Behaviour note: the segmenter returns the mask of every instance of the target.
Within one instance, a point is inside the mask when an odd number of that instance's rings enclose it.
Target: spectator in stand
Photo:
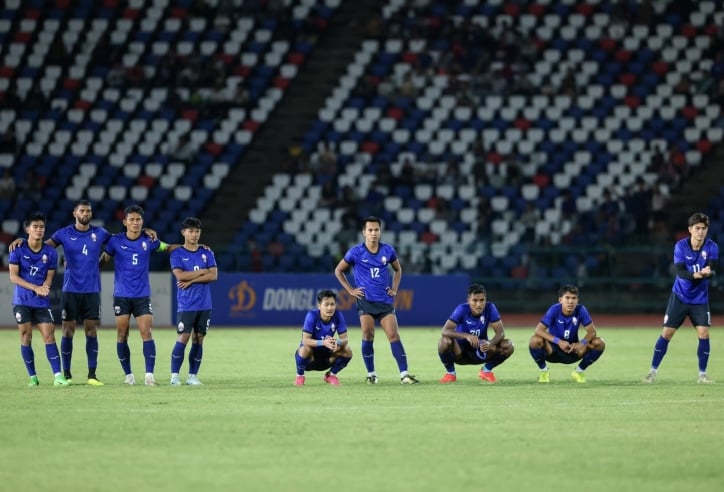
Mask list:
[[[5,168],[3,174],[2,178],[0,178],[0,200],[12,202],[15,198],[16,189],[16,185],[14,177],[11,172],[10,168]]]

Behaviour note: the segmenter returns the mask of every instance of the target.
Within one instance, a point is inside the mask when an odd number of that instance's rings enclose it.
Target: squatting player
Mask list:
[[[570,364],[580,361],[576,368],[571,374],[571,378],[578,383],[586,383],[584,371],[601,356],[606,347],[603,339],[597,336],[596,329],[589,313],[585,306],[579,303],[579,288],[569,284],[562,286],[559,290],[559,302],[551,306],[536,326],[535,331],[529,342],[529,350],[533,359],[541,370],[538,382],[543,383],[550,383],[549,370],[546,362]],[[579,327],[584,327],[586,333],[583,338],[579,338]]]
[[[512,355],[514,348],[512,341],[506,338],[500,314],[494,303],[488,301],[485,287],[480,284],[473,284],[468,288],[467,302],[457,306],[444,324],[438,346],[439,357],[447,372],[440,380],[440,384],[457,382],[455,364],[466,365],[482,365],[479,375],[480,379],[493,383],[497,380],[492,370]],[[494,335],[490,340],[488,336],[488,327],[492,327]]]
[[[329,369],[324,375],[323,380],[328,384],[336,386],[340,384],[337,374],[348,364],[352,357],[352,352],[349,346],[346,322],[342,314],[336,310],[336,293],[331,290],[323,290],[317,294],[317,309],[311,310],[307,313],[302,330],[302,339],[295,354],[297,373],[294,386],[303,386],[305,382],[305,370],[311,370],[320,371]]]

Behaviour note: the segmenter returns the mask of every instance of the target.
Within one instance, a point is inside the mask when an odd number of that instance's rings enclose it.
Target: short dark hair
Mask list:
[[[468,291],[468,296],[476,294],[487,294],[486,288],[482,284],[478,283],[474,283],[469,286]]]
[[[144,211],[142,207],[138,205],[129,205],[131,206],[127,206],[124,210],[124,216],[128,218],[128,215],[132,213],[136,213],[142,216],[144,215]]]
[[[569,293],[573,294],[577,296],[579,295],[579,289],[576,285],[570,284],[565,284],[560,287],[559,292],[559,297],[562,297],[564,294]]]
[[[335,299],[336,302],[337,298],[337,295],[335,291],[328,289],[324,289],[326,290],[321,290],[317,295],[317,302],[320,303],[326,298],[330,297]]]
[[[41,221],[45,224],[47,222],[45,214],[39,211],[36,211],[27,216],[24,222],[24,227],[26,228],[30,226],[32,222]]]
[[[83,199],[77,201],[74,206],[74,210],[78,208],[80,206],[87,206],[92,208],[92,205],[90,201],[88,200]]]
[[[688,226],[690,227],[696,224],[703,223],[708,229],[710,225],[710,221],[709,216],[703,213],[698,212],[691,215],[688,220]]]
[[[382,227],[382,223],[381,219],[375,216],[368,216],[363,219],[363,231],[366,227],[367,223],[371,222],[375,222],[376,223],[381,227]]]
[[[188,217],[181,223],[182,230],[185,229],[202,229],[202,224],[201,220],[195,217]]]

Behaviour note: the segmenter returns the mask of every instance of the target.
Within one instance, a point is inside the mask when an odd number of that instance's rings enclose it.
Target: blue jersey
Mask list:
[[[152,241],[143,234],[136,239],[129,239],[125,232],[112,235],[105,248],[105,252],[114,257],[114,296],[131,298],[150,297],[150,280],[149,273],[151,252],[157,250],[162,245],[159,240]]]
[[[680,239],[675,245],[674,250],[674,264],[684,264],[689,272],[694,273],[700,270],[706,266],[708,262],[714,263],[718,261],[718,247],[717,243],[710,239],[706,239],[700,250],[693,250],[689,238]],[[708,304],[708,291],[709,279],[707,278],[690,280],[681,278],[677,275],[672,290],[682,302],[689,304]]]
[[[364,289],[364,296],[367,301],[393,304],[394,299],[386,293],[391,284],[391,279],[389,273],[389,264],[396,260],[397,256],[393,247],[385,243],[380,242],[377,254],[370,252],[363,243],[353,247],[345,254],[344,259],[348,264],[352,265],[355,287]]]
[[[9,253],[9,264],[18,266],[19,270],[18,274],[20,278],[34,285],[43,285],[49,271],[56,270],[58,257],[55,249],[49,245],[43,244],[41,248],[38,252],[34,252],[28,245],[26,240],[22,244]],[[40,297],[31,290],[15,285],[13,297],[13,305],[20,306],[43,308],[50,308],[50,301],[49,297]]]
[[[335,335],[340,335],[347,332],[347,327],[345,319],[340,311],[335,311],[335,313],[329,321],[325,323],[322,319],[319,308],[309,311],[306,315],[302,331],[310,334],[313,339],[318,340],[322,340],[328,337],[335,337]]]
[[[72,224],[55,232],[51,237],[52,241],[63,247],[66,264],[63,281],[63,291],[77,293],[96,293],[101,291],[99,260],[105,244],[110,237],[110,233],[102,227],[90,226],[89,231],[80,231]]]
[[[182,247],[174,250],[170,255],[170,264],[172,270],[178,269],[184,271],[191,271],[205,269],[216,268],[217,266],[213,252],[210,249],[200,248],[196,251],[191,251]],[[179,312],[208,310],[212,310],[212,301],[210,283],[195,283],[184,289],[177,289],[177,303]]]
[[[583,305],[578,304],[570,316],[566,316],[562,311],[562,305],[558,302],[549,308],[543,317],[540,322],[545,325],[552,336],[557,337],[570,343],[575,343],[579,341],[578,334],[579,328],[587,326],[591,324],[592,320],[588,311]]]
[[[501,317],[497,308],[492,302],[486,302],[485,308],[480,316],[473,316],[469,303],[464,303],[457,306],[454,310],[449,319],[456,324],[456,332],[473,334],[480,339],[489,340],[487,330],[490,323],[499,321]]]

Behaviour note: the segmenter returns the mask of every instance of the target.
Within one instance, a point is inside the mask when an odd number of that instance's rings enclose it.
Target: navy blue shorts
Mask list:
[[[547,355],[545,359],[546,361],[554,363],[558,363],[569,364],[577,362],[581,359],[576,352],[572,352],[568,353],[563,351],[557,344],[550,343],[552,349],[552,353]],[[570,341],[569,343],[578,343],[576,342]]]
[[[32,307],[26,306],[14,305],[13,310],[17,324],[24,324],[29,322],[34,325],[49,323],[50,324],[54,324],[53,314],[51,309],[47,308]]]
[[[378,321],[390,314],[395,314],[394,305],[390,303],[378,302],[371,302],[364,299],[358,299],[356,302],[359,316],[365,315],[369,315]]]
[[[190,333],[194,331],[201,335],[205,336],[206,335],[210,325],[210,320],[211,310],[203,310],[199,311],[192,311],[178,312],[177,334]]]
[[[467,340],[455,340],[461,350],[460,356],[456,358],[455,363],[461,365],[475,365],[483,363],[487,360],[487,352],[482,352],[477,348],[471,346]]]
[[[115,316],[131,315],[136,317],[143,315],[153,315],[152,307],[150,297],[128,298],[130,297],[114,297],[113,301],[114,303],[114,312]]]
[[[61,296],[62,316],[62,320],[67,321],[100,320],[100,308],[101,304],[100,293],[84,293],[62,292]]]
[[[678,298],[674,292],[672,292],[669,299],[666,309],[663,326],[665,327],[677,329],[682,325],[687,317],[690,319],[694,327],[698,326],[711,327],[711,320],[709,306],[708,304],[689,304],[685,303]]]

